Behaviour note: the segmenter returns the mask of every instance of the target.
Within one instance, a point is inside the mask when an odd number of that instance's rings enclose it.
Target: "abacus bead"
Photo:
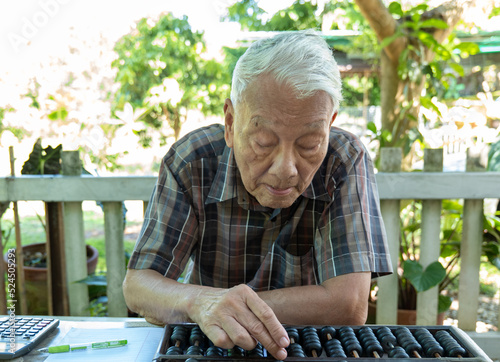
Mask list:
[[[193,345],[189,347],[186,352],[187,355],[198,355],[202,356],[203,354],[203,349],[199,346]]]
[[[288,356],[291,357],[306,357],[301,345],[297,343],[292,343],[288,348]]]
[[[187,336],[187,330],[188,329],[183,326],[175,326],[172,332],[171,337],[172,344],[176,344],[178,340],[183,346],[186,342]]]
[[[354,334],[354,332],[352,328],[348,326],[344,326],[339,329],[339,335],[342,336],[347,334],[348,335]]]
[[[284,330],[286,330],[291,341],[292,338],[295,342],[295,343],[299,343],[300,339],[299,333],[297,329],[296,328],[288,327]]]
[[[316,328],[312,327],[305,327],[302,331],[302,344],[307,356],[313,356],[313,352],[314,350],[319,357],[322,351],[322,347]]]
[[[214,346],[212,346],[208,348],[206,352],[206,356],[223,356],[223,351],[221,348]]]
[[[382,327],[377,330],[377,336],[383,347],[386,351],[392,349],[397,342],[396,338],[392,333],[389,328],[385,327]]]
[[[316,351],[318,356],[320,355],[322,350],[322,346],[319,340],[319,338],[316,342],[316,340],[311,340],[307,342],[305,341],[303,342],[304,344],[305,351],[308,356],[312,356],[314,354],[311,352]]]
[[[230,357],[237,357],[244,356],[245,354],[244,350],[240,347],[236,346],[231,349],[229,349],[227,354],[229,358]]]
[[[438,344],[434,344],[426,347],[425,352],[426,357],[435,357],[435,355],[436,353],[443,357],[444,353],[444,349]]]
[[[457,357],[462,356],[463,358],[466,354],[466,352],[464,348],[457,344],[458,345],[452,346],[446,351],[449,356],[453,357]]]
[[[326,341],[324,345],[324,348],[328,357],[341,357],[345,358],[347,357],[343,349],[342,345],[340,341],[336,339],[333,339]]]
[[[264,356],[263,348],[261,344],[259,343],[257,343],[256,347],[250,351],[247,352],[248,357],[249,356],[262,357]]]
[[[204,340],[204,335],[200,328],[197,326],[196,326],[192,328],[189,340],[191,346],[196,344],[196,341],[199,345],[203,344]]]
[[[175,346],[172,346],[167,349],[166,355],[181,355],[183,354],[183,350],[179,347]]]
[[[321,341],[324,343],[330,339],[334,338],[336,333],[336,329],[330,326],[326,326],[322,328],[321,329],[320,333],[321,337]]]
[[[360,354],[362,353],[362,349],[360,344],[359,343],[359,342],[351,340],[344,344],[344,347],[346,351],[350,354],[355,354],[352,352],[356,351],[359,355]]]
[[[372,356],[373,354],[373,352],[377,352],[379,354],[383,354],[384,352],[383,348],[382,347],[378,341],[369,341],[363,346],[365,351],[368,356]]]
[[[388,352],[389,357],[392,358],[409,358],[409,356],[406,352],[402,347],[396,346]]]
[[[415,352],[416,352],[420,354],[422,353],[421,345],[416,342],[409,342],[403,346],[406,351],[408,354],[412,354]]]

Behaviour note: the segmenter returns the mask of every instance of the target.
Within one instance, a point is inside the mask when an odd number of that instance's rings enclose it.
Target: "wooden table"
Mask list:
[[[55,317],[48,317],[59,319],[60,321],[59,327],[45,340],[40,343],[35,349],[26,355],[12,360],[16,362],[26,362],[45,361],[50,355],[46,353],[42,353],[38,352],[38,349],[52,345],[58,345],[60,342],[72,328],[81,329],[104,329],[127,328],[138,328],[155,327],[161,329],[161,327],[155,326],[147,322],[142,318],[124,318],[102,317],[71,317],[57,316]],[[150,356],[148,352],[141,356],[141,361],[149,362],[153,361],[154,353],[156,351],[152,351]],[[68,355],[68,360],[71,360],[69,353]],[[160,343],[160,339],[158,339],[158,344]]]

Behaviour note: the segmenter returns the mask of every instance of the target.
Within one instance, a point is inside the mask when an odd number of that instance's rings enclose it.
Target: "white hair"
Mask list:
[[[337,64],[333,56],[332,51],[324,39],[312,31],[302,31],[298,32],[284,32],[270,38],[262,39],[252,44],[240,58],[235,67],[232,80],[231,101],[235,107],[242,99],[242,95],[249,84],[262,74],[269,74],[281,84],[290,86],[295,89],[297,98],[301,99],[309,97],[319,90],[324,91],[331,97],[334,112],[338,111],[342,99],[341,86],[341,79]]]

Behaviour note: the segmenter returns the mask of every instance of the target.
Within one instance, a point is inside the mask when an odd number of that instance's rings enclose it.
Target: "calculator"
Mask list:
[[[24,316],[25,317],[17,316],[14,318],[4,317],[0,319],[0,359],[10,359],[22,356],[30,352],[41,342],[49,336],[54,329],[58,327],[59,323],[59,319],[49,318],[32,317]]]

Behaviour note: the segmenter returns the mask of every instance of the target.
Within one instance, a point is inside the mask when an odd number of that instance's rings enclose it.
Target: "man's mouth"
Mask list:
[[[285,196],[291,193],[293,189],[293,187],[289,187],[284,189],[276,188],[273,187],[269,185],[266,185],[266,187],[271,194],[277,196]]]

